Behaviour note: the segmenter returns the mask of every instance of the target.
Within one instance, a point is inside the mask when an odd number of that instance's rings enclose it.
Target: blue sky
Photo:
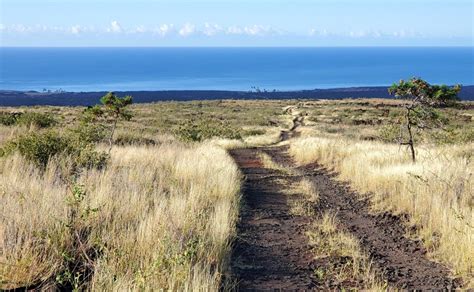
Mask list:
[[[0,0],[0,46],[7,46],[474,46],[474,1],[470,0],[336,0],[252,0],[239,1],[235,0],[132,0]]]

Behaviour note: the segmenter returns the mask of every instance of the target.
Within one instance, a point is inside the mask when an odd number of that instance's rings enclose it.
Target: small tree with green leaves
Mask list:
[[[100,120],[104,121],[106,123],[110,124],[110,134],[108,139],[109,143],[109,148],[108,152],[109,154],[112,148],[114,135],[117,125],[120,120],[129,120],[132,118],[132,114],[125,108],[133,102],[133,101],[131,96],[119,97],[113,92],[109,92],[104,96],[100,99],[102,105],[97,105],[92,107],[88,107],[84,112],[84,122],[94,122]]]
[[[405,126],[408,136],[408,140],[402,140],[401,136],[398,142],[402,145],[407,145],[411,152],[412,161],[416,162],[416,155],[414,146],[415,142],[414,138],[413,127],[420,129],[425,129],[434,124],[438,124],[442,120],[440,115],[435,109],[435,107],[444,106],[450,106],[455,104],[459,100],[458,95],[461,89],[461,85],[456,85],[452,87],[444,85],[431,85],[427,82],[419,78],[413,78],[407,81],[402,80],[398,83],[394,83],[388,90],[390,94],[398,98],[404,99],[408,101],[404,106],[406,110],[404,115],[405,119]]]

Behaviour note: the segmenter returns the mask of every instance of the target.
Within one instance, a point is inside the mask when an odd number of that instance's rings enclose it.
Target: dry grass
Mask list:
[[[298,192],[303,194],[307,200],[314,204],[318,202],[319,198],[319,193],[316,187],[312,181],[308,178],[304,177],[299,182],[296,187],[296,189]]]
[[[93,247],[94,251],[90,253],[93,275],[78,275],[77,284],[80,289],[87,288],[98,290],[170,289],[175,290],[217,290],[221,284],[221,275],[226,272],[230,241],[234,235],[239,202],[240,175],[231,158],[220,148],[205,146],[188,147],[178,144],[170,144],[157,147],[133,146],[113,148],[110,164],[104,171],[92,170],[82,173],[77,184],[83,186],[86,195],[78,208],[82,215],[74,225],[77,230],[87,230],[81,246]],[[66,278],[70,264],[67,253],[81,247],[70,233],[72,227],[67,225],[72,212],[68,188],[58,177],[58,171],[53,161],[43,174],[31,166],[17,155],[2,160],[0,166],[0,287],[4,289],[26,286],[42,281],[54,285],[59,276]]]
[[[290,152],[297,161],[302,164],[316,161],[339,172],[342,180],[350,181],[353,187],[362,193],[370,193],[375,209],[389,210],[396,213],[407,213],[412,215],[413,223],[420,227],[418,234],[423,240],[432,257],[447,264],[453,268],[456,275],[464,278],[470,288],[474,283],[474,206],[472,175],[473,171],[472,157],[473,144],[460,145],[419,147],[417,164],[411,163],[408,154],[398,146],[376,142],[358,141],[342,138],[314,138],[300,138],[291,143]]]
[[[352,236],[341,229],[334,214],[326,213],[321,218],[313,223],[311,230],[307,232],[315,258],[327,263],[315,269],[315,274],[319,281],[324,282],[325,278],[329,278],[347,288],[352,289],[363,288],[372,291],[387,291],[386,284],[382,283],[377,277],[368,258],[361,250],[358,241]],[[350,287],[355,283],[357,283],[355,287]]]
[[[314,208],[319,199],[319,193],[314,184],[309,178],[303,177],[298,181],[294,183],[288,193],[292,195],[302,196],[296,199],[291,200],[290,205],[290,210],[291,214],[299,216],[306,216],[313,217],[316,213]]]
[[[304,216],[311,217],[315,215],[316,214],[314,210],[314,206],[315,205],[310,202],[309,201],[296,199],[297,200],[291,200],[289,204],[290,204],[290,214],[297,216]]]
[[[261,162],[265,168],[276,170],[283,173],[289,174],[293,171],[290,168],[280,164],[274,161],[270,155],[264,152],[259,152],[258,155],[258,157]]]
[[[274,144],[280,141],[280,134],[281,128],[277,127],[267,129],[265,134],[245,137],[241,140],[220,138],[216,137],[206,141],[208,143],[228,150],[237,148],[256,147]]]

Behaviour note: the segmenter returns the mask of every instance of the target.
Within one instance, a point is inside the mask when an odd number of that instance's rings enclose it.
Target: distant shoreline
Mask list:
[[[180,101],[203,100],[236,99],[332,99],[355,98],[391,98],[387,91],[387,86],[379,86],[375,87],[358,87],[288,91],[267,91],[269,92],[210,90],[172,90],[150,91],[117,91],[118,96],[129,95],[133,95],[135,103],[148,103],[162,101]],[[102,91],[80,92],[46,92],[28,91],[0,90],[0,106],[32,106],[39,105],[62,106],[82,106],[93,105],[99,102],[99,100],[106,92]],[[474,85],[464,86],[459,96],[463,100],[474,100]]]

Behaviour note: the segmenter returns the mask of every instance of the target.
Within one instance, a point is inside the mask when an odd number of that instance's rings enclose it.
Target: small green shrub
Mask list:
[[[98,124],[86,123],[82,123],[76,127],[71,129],[69,134],[71,138],[76,140],[79,142],[88,144],[93,143],[98,143],[106,141],[107,134],[107,130],[105,126]]]
[[[396,125],[391,124],[389,125],[385,125],[379,129],[378,133],[378,137],[381,141],[389,143],[394,143],[398,141],[400,137],[400,127]]]
[[[181,139],[185,141],[192,142],[196,141],[197,142],[205,140],[210,138],[217,137],[231,139],[242,139],[241,130],[225,124],[223,121],[207,120],[198,120],[196,121],[189,121],[181,125],[175,130],[175,134]]]
[[[129,145],[155,145],[157,144],[155,140],[148,138],[132,134],[127,134],[123,133],[118,135],[117,136],[114,141],[115,146],[116,145],[122,146]]]
[[[4,112],[0,112],[0,125],[11,126],[15,124],[16,124],[18,116],[22,114],[18,113],[14,113]]]
[[[67,149],[67,141],[57,133],[49,131],[42,133],[31,133],[21,136],[14,140],[7,142],[5,147],[3,149],[3,155],[6,155],[15,151],[17,151],[24,157],[39,167],[45,167],[51,157],[55,156]]]
[[[332,134],[343,133],[344,131],[344,129],[339,127],[327,126],[328,127],[324,127],[320,130],[322,130],[327,133]]]
[[[94,149],[94,145],[85,140],[81,140],[80,137],[73,134],[66,135],[62,135],[54,131],[48,131],[39,133],[30,133],[19,137],[6,143],[0,152],[0,156],[7,155],[17,151],[25,158],[38,167],[44,169],[52,157],[62,156],[71,157],[73,169],[79,167],[92,168],[100,168],[105,166],[109,154],[98,152]]]
[[[242,136],[253,136],[262,135],[266,133],[266,131],[261,129],[249,129],[251,130],[246,130],[242,131]]]
[[[47,128],[55,125],[58,122],[49,114],[41,113],[29,112],[25,112],[27,113],[20,114],[16,119],[16,124],[20,125],[33,126],[40,128]]]
[[[96,151],[94,145],[90,144],[77,148],[73,149],[72,157],[74,163],[76,167],[91,169],[93,168],[100,169],[106,166],[109,156],[106,152],[102,152]]]
[[[465,129],[458,127],[452,126],[437,131],[433,131],[430,135],[435,144],[449,144],[466,143],[470,143],[474,142],[474,128]]]

